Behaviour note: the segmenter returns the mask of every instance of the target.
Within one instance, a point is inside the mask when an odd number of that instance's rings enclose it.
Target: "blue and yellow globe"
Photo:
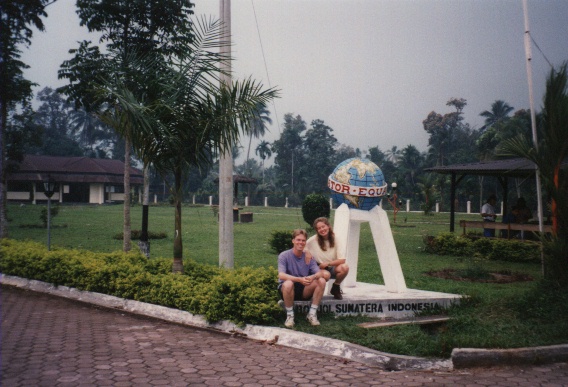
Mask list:
[[[362,210],[370,210],[380,203],[381,197],[386,194],[387,186],[384,176],[380,168],[370,160],[362,158],[351,158],[340,163],[335,169],[328,179],[328,186],[332,192],[332,197],[337,206],[344,203],[350,208]]]

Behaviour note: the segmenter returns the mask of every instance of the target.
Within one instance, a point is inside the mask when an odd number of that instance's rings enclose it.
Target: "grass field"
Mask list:
[[[434,331],[414,326],[367,329],[357,327],[356,323],[370,320],[364,317],[334,318],[322,315],[322,327],[314,328],[299,320],[295,329],[353,342],[382,351],[410,355],[447,357],[453,347],[470,347],[503,348],[564,343],[568,341],[568,312],[566,306],[556,307],[556,303],[567,296],[540,295],[535,289],[541,276],[541,266],[537,264],[488,261],[483,263],[483,268],[492,271],[508,270],[529,275],[536,281],[501,284],[452,280],[430,277],[425,272],[447,268],[465,269],[472,263],[468,260],[455,257],[430,255],[424,252],[423,236],[449,231],[449,213],[437,213],[427,216],[421,213],[399,212],[392,229],[407,286],[411,288],[467,295],[471,300],[450,312],[451,322]],[[113,251],[122,249],[122,241],[112,238],[122,231],[122,205],[63,205],[52,223],[51,246],[86,249],[94,251]],[[303,219],[299,208],[247,207],[241,211],[253,212],[254,223],[234,223],[234,266],[276,266],[277,254],[271,250],[268,242],[272,231],[309,227]],[[182,212],[183,256],[205,264],[218,265],[218,220],[209,206],[184,206]],[[47,230],[39,227],[42,205],[12,205],[8,206],[9,229],[10,237],[18,240],[29,239],[41,242],[47,242]],[[172,257],[174,210],[169,206],[150,206],[149,230],[156,233],[165,232],[168,238],[151,241],[151,257]],[[383,283],[375,249],[368,225],[362,224],[357,281],[379,284]],[[136,204],[132,209],[132,229],[140,229],[142,207]],[[476,220],[480,215],[456,214],[456,225],[462,219]]]

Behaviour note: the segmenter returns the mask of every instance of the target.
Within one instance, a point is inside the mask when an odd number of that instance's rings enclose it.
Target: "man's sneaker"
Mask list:
[[[288,315],[284,324],[287,328],[291,328],[294,327],[295,323],[294,320],[294,316],[292,316]]]
[[[319,326],[320,324],[320,322],[318,320],[316,315],[314,314],[308,314],[307,317],[308,322],[313,326]]]
[[[334,297],[334,299],[341,300],[343,299],[342,293],[341,289],[339,285],[333,284],[331,289],[330,292]]]

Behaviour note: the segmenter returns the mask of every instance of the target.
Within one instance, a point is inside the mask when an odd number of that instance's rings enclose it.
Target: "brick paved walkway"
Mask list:
[[[1,286],[1,385],[5,387],[29,386],[268,386],[369,386],[373,385],[396,386],[557,386],[568,385],[568,363],[519,368],[509,367],[447,371],[402,371],[392,372],[337,358],[231,336],[220,333],[192,328],[89,305],[41,293]]]

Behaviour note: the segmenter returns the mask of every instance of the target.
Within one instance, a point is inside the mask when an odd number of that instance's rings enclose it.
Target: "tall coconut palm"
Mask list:
[[[498,122],[508,118],[509,114],[515,109],[509,105],[505,102],[501,100],[497,100],[492,103],[490,111],[486,110],[480,113],[480,116],[485,117],[485,126],[481,129],[485,129],[492,126]]]
[[[263,141],[260,142],[255,151],[255,155],[256,154],[261,158],[262,162],[262,171],[263,185],[264,183],[264,172],[265,168],[264,167],[265,159],[271,157],[272,153],[271,147],[269,142],[263,140]]]
[[[255,106],[255,111],[256,113],[250,125],[249,138],[249,142],[247,152],[247,156],[246,163],[247,165],[250,158],[251,145],[253,137],[259,138],[265,135],[266,129],[266,124],[272,124],[272,121],[270,117],[270,111],[265,107],[267,105],[259,104]]]
[[[397,146],[391,146],[393,147],[385,152],[386,159],[390,161],[395,165],[397,165],[401,154],[401,150],[398,149]]]

